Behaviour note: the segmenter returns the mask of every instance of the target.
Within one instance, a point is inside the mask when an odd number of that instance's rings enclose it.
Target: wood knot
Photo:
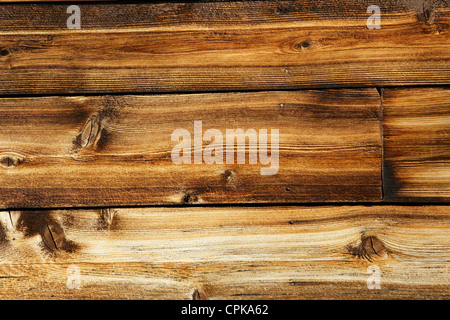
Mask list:
[[[9,55],[10,53],[10,52],[7,48],[3,48],[1,49],[0,50],[0,56],[4,57],[5,56]]]
[[[82,130],[79,137],[79,145],[83,148],[93,144],[97,139],[100,132],[101,125],[100,120],[100,118],[96,115],[94,115],[87,121]]]
[[[60,249],[64,247],[65,241],[64,231],[63,230],[61,226],[53,221],[49,221],[44,227],[44,229],[42,232],[42,238],[44,243],[50,251],[55,251]]]
[[[434,21],[434,14],[433,10],[429,9],[424,6],[423,6],[420,11],[417,15],[418,20],[428,24],[432,24]]]
[[[51,217],[51,211],[40,210],[42,211],[29,211],[15,212],[11,217],[11,222],[14,226],[15,231],[23,233],[24,237],[28,238],[37,235],[41,237],[43,249],[49,253],[54,254],[58,251],[72,252],[76,251],[79,247],[76,243],[67,239],[64,233],[63,227],[56,220]]]
[[[200,291],[197,289],[196,288],[192,294],[192,300],[208,300],[206,294],[204,292]]]
[[[116,213],[115,209],[106,208],[105,209],[101,209],[99,222],[98,226],[98,230],[106,230],[110,229],[112,225],[116,223],[115,217]]]
[[[347,249],[349,253],[359,258],[367,260],[371,263],[375,257],[379,257],[383,255],[383,254],[387,252],[386,248],[382,242],[375,236],[369,236],[361,235],[361,242],[356,246],[347,245]]]
[[[48,250],[53,253],[60,250],[65,252],[72,253],[79,249],[79,246],[72,241],[66,239],[63,228],[55,221],[51,220],[43,226],[43,230],[41,232],[42,241]]]
[[[198,202],[198,196],[191,192],[187,192],[182,198],[182,203],[185,204],[190,204]]]
[[[281,14],[288,14],[294,11],[292,7],[287,5],[279,5],[274,9],[274,13],[278,15]]]
[[[104,148],[111,138],[111,134],[110,130],[113,123],[119,114],[121,100],[115,98],[109,97],[104,100],[104,107],[95,114],[90,117],[86,122],[80,132],[73,141],[73,147],[72,151],[79,151],[84,148],[93,148],[98,151]]]
[[[311,43],[308,41],[304,41],[297,43],[295,46],[296,49],[299,50],[303,50],[308,48],[311,47]]]
[[[0,166],[4,167],[5,168],[13,168],[18,166],[24,162],[24,160],[21,156],[13,154],[3,154],[5,155],[0,155]]]
[[[105,222],[109,225],[111,225],[115,214],[115,211],[109,208],[105,208],[107,209],[102,209],[102,217]]]
[[[11,211],[0,211],[0,228],[3,226],[7,232],[14,232],[15,230],[19,214],[17,213],[19,212]]]
[[[225,170],[222,175],[223,180],[227,183],[230,183],[234,181],[236,177],[236,173],[231,170]]]

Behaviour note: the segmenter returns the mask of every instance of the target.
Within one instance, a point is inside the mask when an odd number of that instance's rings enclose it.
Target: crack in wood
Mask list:
[[[12,230],[15,230],[15,226],[12,218],[11,211],[8,211],[8,213],[10,221],[12,228]]]
[[[58,250],[58,246],[57,245],[52,232],[48,224],[47,223],[47,228],[52,241],[56,250]]]

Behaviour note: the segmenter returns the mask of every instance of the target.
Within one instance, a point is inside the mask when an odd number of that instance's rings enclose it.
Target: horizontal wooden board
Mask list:
[[[400,200],[407,201],[416,200],[450,201],[450,88],[393,88],[384,90],[383,99],[384,145],[384,191],[386,200]]]
[[[81,30],[67,29],[67,3],[5,4],[0,7],[0,94],[48,94],[96,92],[101,93],[263,90],[293,88],[355,87],[450,84],[450,63],[449,36],[450,10],[444,1],[399,1],[380,4],[382,15],[381,29],[367,29],[369,1],[349,0],[343,5],[340,0],[270,1],[144,4],[81,3]]]
[[[0,98],[0,206],[4,208],[95,206],[119,206],[155,204],[268,202],[273,203],[325,201],[381,201],[381,156],[380,99],[376,89],[338,89],[305,91],[135,96]],[[201,164],[195,163],[195,155],[208,147],[211,142],[200,136],[210,129],[216,129],[223,138],[216,151],[222,163],[207,164],[204,156]],[[181,139],[172,140],[172,133],[179,128],[190,134],[186,151],[191,152],[191,164],[175,164],[171,153]],[[236,140],[230,148],[226,147],[227,130],[254,130],[258,140],[257,144],[249,148],[250,138],[245,141],[246,148]],[[265,164],[261,158],[263,129],[267,130],[267,152],[272,154],[272,160]],[[202,121],[202,128],[199,135],[194,132],[195,121]],[[237,153],[245,155],[244,163],[237,164]],[[273,130],[278,130],[279,148],[271,140],[278,135]],[[250,164],[250,155],[257,157],[255,164]],[[233,153],[230,162],[227,155],[231,149]],[[272,167],[271,174],[262,172]]]
[[[346,206],[336,207],[321,206],[317,207],[181,208],[163,208],[39,211],[13,211],[0,213],[0,270],[0,299],[279,299],[449,299],[449,210],[449,206]],[[373,274],[369,268],[379,268],[379,289],[369,289],[367,282]],[[78,282],[67,282],[74,280],[74,270],[78,270],[80,277]],[[78,290],[72,284],[79,284]]]

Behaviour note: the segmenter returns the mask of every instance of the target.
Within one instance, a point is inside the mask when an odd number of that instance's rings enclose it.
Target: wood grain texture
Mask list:
[[[389,200],[401,200],[405,201],[418,200],[441,201],[450,202],[450,88],[394,88],[384,90],[383,98],[384,148],[384,186],[385,198]]]
[[[320,206],[316,207],[224,208],[169,208],[33,211],[14,211],[0,213],[1,223],[0,299],[192,299],[193,295],[208,299],[448,299],[450,282],[448,270],[450,254],[449,230],[449,206],[342,206],[336,207]],[[367,283],[369,266],[378,266],[381,271],[380,289],[368,290]],[[77,266],[80,270],[81,288],[71,290],[66,286],[69,266]],[[360,251],[365,239],[370,239],[372,246]]]
[[[48,94],[96,92],[101,93],[261,90],[295,88],[353,87],[450,84],[450,64],[449,35],[450,11],[446,1],[391,1],[380,5],[382,12],[382,29],[369,30],[366,25],[369,2],[352,0],[343,4],[337,0],[308,1],[270,1],[138,4],[82,3],[82,30],[67,30],[67,4],[40,3],[32,4],[5,4],[0,7],[0,94]]]
[[[155,204],[268,202],[273,203],[324,201],[381,201],[381,156],[380,99],[376,89],[358,89],[336,90],[331,89],[310,91],[132,96],[0,98],[0,206],[4,208],[90,206],[119,206]],[[226,129],[259,130],[279,129],[279,169],[275,175],[262,175],[261,169],[272,166],[258,159],[256,164],[249,164],[249,155],[262,151],[249,147],[246,140],[245,164],[229,163],[226,159],[227,147],[219,147],[223,152],[223,164],[173,164],[171,156],[172,149],[179,143],[170,139],[174,129],[185,128],[192,136],[192,160],[195,150],[194,123],[201,119],[204,133],[207,129],[219,129],[225,138]],[[269,136],[268,150],[275,152],[271,145]],[[235,158],[238,151],[236,143],[233,149]],[[204,141],[203,148],[211,143]]]
[[[450,299],[450,107],[450,8],[448,0],[410,0],[386,1],[352,0],[143,2],[0,0],[0,300],[15,299],[283,299]],[[279,167],[276,175],[260,175],[265,163],[247,164],[260,148],[245,148],[245,164],[226,163],[225,146],[214,151],[224,151],[224,164],[174,164],[170,153],[178,142],[171,139],[174,129],[187,129],[194,139],[194,121],[202,121],[202,132],[217,128],[226,141],[226,129],[279,129]],[[81,30],[67,29],[68,6],[76,3],[81,9]],[[381,29],[367,29],[368,7],[375,4],[381,7]],[[380,289],[370,289],[371,267],[380,269]],[[200,144],[192,140],[188,149],[194,154]],[[235,154],[242,148],[232,147]]]

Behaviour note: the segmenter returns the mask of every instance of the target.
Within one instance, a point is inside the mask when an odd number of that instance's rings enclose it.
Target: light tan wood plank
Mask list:
[[[416,200],[442,201],[450,202],[450,90],[446,88],[384,89],[383,107],[384,139],[384,187],[386,199],[401,200],[407,201]]]
[[[0,263],[1,298],[40,299],[50,298],[117,299],[191,299],[195,291],[203,298],[218,299],[448,299],[450,281],[448,271],[450,254],[448,233],[450,212],[448,206],[344,206],[338,207],[321,206],[317,207],[217,208],[154,208],[4,212],[0,214],[2,230],[0,249],[2,259]],[[67,288],[68,266],[76,266],[80,269],[81,289]],[[381,272],[380,289],[368,290],[369,266],[378,266]]]
[[[367,5],[358,1],[346,1],[345,6],[338,0],[312,1],[297,2],[235,2],[148,4],[81,4],[82,18],[82,30],[70,30],[66,28],[67,4],[5,4],[0,9],[0,69],[3,75],[0,79],[0,94],[49,94],[99,92],[144,92],[264,90],[268,89],[449,84],[450,74],[449,32],[450,9],[442,3],[429,1],[418,4],[406,0],[382,6],[382,28],[373,30],[367,28]]]
[[[0,99],[0,208],[93,206],[198,203],[223,203],[341,201],[381,201],[381,144],[379,95],[375,89],[340,90],[176,95],[139,96],[63,97],[9,98]],[[200,143],[194,142],[194,123],[198,120],[202,121],[202,132],[216,128],[223,137],[223,144],[217,150],[224,164],[194,164],[194,155]],[[261,144],[261,129],[266,129],[269,134],[267,150],[274,153],[270,164],[261,162],[261,145],[249,149],[247,140],[245,152],[234,143],[234,159],[227,161],[226,130],[245,130],[254,129]],[[172,133],[182,127],[192,136],[187,151],[191,151],[191,164],[174,164],[171,153],[179,140],[171,141]],[[277,133],[271,129],[279,130],[278,166],[276,162],[276,146],[270,141]],[[236,154],[241,151],[245,156],[245,163],[237,164]],[[249,164],[249,154],[257,156],[256,164]],[[262,169],[271,167],[273,175],[263,175]],[[211,142],[204,140],[203,149]]]

